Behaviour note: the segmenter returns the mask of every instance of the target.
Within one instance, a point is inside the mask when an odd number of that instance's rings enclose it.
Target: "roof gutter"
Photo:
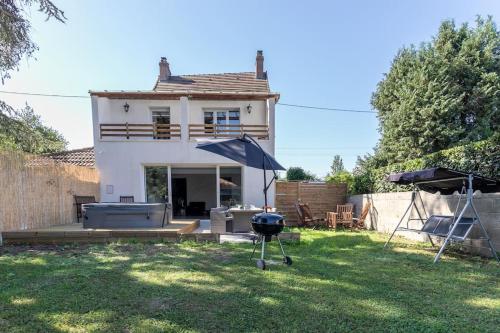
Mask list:
[[[131,91],[95,91],[89,90],[89,94],[92,96],[103,97],[113,99],[144,99],[167,100],[175,100],[181,97],[186,97],[197,100],[205,99],[222,100],[265,100],[269,98],[274,98],[275,102],[279,102],[280,94],[271,92],[267,93],[253,92],[240,92],[222,91],[218,92],[208,91]]]

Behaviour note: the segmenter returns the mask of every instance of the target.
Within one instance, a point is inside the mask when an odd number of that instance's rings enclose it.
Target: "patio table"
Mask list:
[[[232,232],[239,233],[247,233],[252,230],[251,223],[251,217],[256,214],[263,212],[265,210],[258,208],[251,208],[247,209],[243,208],[231,208],[228,210],[233,216],[233,228]]]

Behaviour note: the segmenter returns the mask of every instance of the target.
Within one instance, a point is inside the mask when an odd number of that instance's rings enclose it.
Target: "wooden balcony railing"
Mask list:
[[[157,124],[153,123],[145,124],[115,123],[113,124],[107,123],[105,124],[100,124],[100,134],[101,138],[110,137],[119,137],[128,139],[133,138],[151,138],[160,140],[164,140],[179,137],[181,136],[180,124]]]
[[[267,125],[245,125],[241,124],[237,125],[207,124],[189,124],[189,137],[192,138],[200,137],[221,138],[232,138],[239,137],[246,133],[250,135],[259,139],[269,139],[269,130]]]

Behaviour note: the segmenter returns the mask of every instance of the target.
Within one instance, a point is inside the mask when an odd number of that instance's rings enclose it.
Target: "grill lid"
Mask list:
[[[255,214],[252,218],[252,223],[261,224],[266,224],[270,225],[275,224],[283,224],[283,216],[278,214],[272,213],[258,213],[260,214]]]

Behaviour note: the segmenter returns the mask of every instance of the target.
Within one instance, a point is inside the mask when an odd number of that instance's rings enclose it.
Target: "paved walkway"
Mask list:
[[[252,243],[254,235],[252,234],[246,233],[242,233],[240,234],[222,234],[220,237],[220,243],[226,243],[224,242],[235,243]],[[200,223],[198,228],[193,231],[195,233],[210,233],[210,220],[200,220]]]

